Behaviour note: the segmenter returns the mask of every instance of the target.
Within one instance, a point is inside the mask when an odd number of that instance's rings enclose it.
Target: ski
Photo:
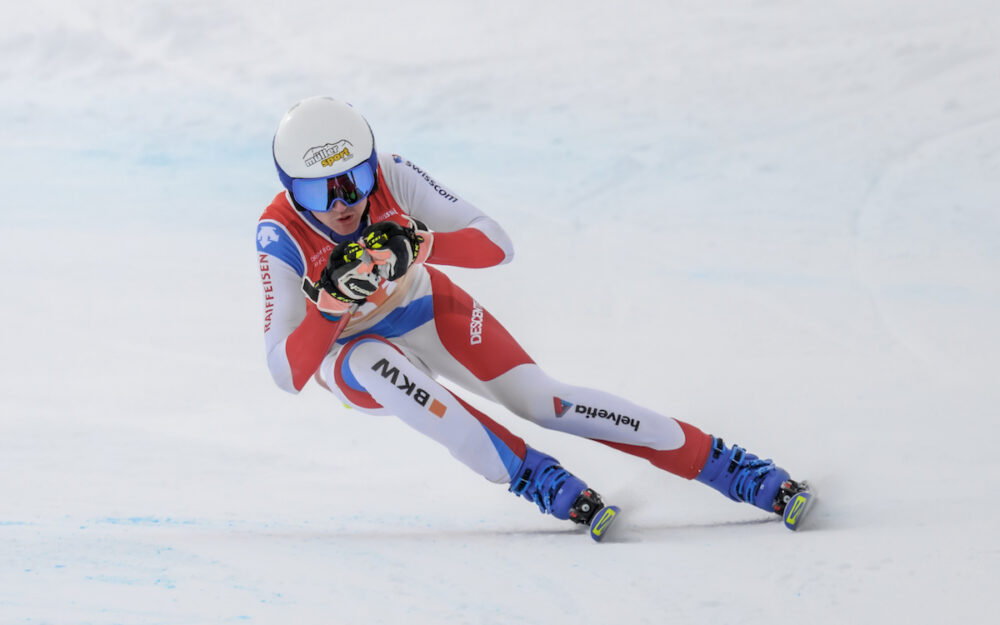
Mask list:
[[[798,531],[802,526],[815,500],[815,494],[807,490],[801,490],[790,495],[782,516],[785,527],[793,531]]]
[[[588,488],[580,493],[573,505],[568,512],[569,519],[575,523],[588,527],[591,538],[595,541],[600,542],[605,539],[612,526],[617,520],[621,511],[621,507],[605,505],[600,496],[593,490]]]
[[[589,532],[592,539],[600,543],[607,535],[609,531],[619,517],[621,510],[618,506],[605,506],[596,513],[591,521]]]

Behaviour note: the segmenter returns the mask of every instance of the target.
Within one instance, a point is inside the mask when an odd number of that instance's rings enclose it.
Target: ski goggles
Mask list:
[[[306,179],[296,178],[291,180],[290,191],[296,202],[309,211],[320,212],[328,212],[336,201],[341,201],[348,206],[353,207],[365,199],[374,189],[377,178],[377,154],[373,151],[371,156],[364,162],[343,173],[325,178]]]

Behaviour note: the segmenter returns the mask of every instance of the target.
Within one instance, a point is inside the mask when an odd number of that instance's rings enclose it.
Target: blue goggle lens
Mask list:
[[[374,153],[367,161],[341,174],[327,178],[307,179],[292,179],[291,184],[291,192],[296,202],[308,210],[318,212],[328,212],[338,199],[349,206],[354,206],[365,199],[374,189],[377,173],[377,158]]]

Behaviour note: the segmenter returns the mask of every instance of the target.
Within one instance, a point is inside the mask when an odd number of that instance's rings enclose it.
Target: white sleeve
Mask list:
[[[285,345],[289,335],[302,323],[306,313],[306,302],[301,289],[302,278],[288,265],[278,258],[264,254],[258,254],[264,291],[264,328],[266,359],[269,370],[276,384],[284,390],[293,393],[299,392],[293,386],[291,367],[286,354]]]
[[[287,356],[285,347],[288,337],[302,322],[306,314],[306,303],[301,287],[305,264],[305,258],[296,242],[280,223],[270,220],[261,220],[257,228],[257,253],[263,292],[264,329],[266,357],[269,370],[277,385],[288,392],[298,393],[293,384],[292,369]]]
[[[505,254],[501,264],[509,262],[513,256],[513,245],[508,235],[498,223],[470,203],[460,198],[412,162],[397,155],[382,155],[379,161],[389,189],[395,199],[408,214],[427,225],[434,232],[453,232],[472,227],[479,230]]]

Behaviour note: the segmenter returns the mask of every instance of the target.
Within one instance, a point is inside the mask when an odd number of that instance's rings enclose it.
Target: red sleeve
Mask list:
[[[291,369],[293,386],[300,391],[319,367],[337,337],[339,324],[324,317],[315,306],[307,305],[306,315],[302,322],[288,337],[285,344],[286,355]]]
[[[435,232],[431,253],[426,262],[434,264],[438,264],[469,268],[481,268],[490,267],[500,264],[505,258],[505,252],[486,236],[482,231],[471,227],[452,232]]]

